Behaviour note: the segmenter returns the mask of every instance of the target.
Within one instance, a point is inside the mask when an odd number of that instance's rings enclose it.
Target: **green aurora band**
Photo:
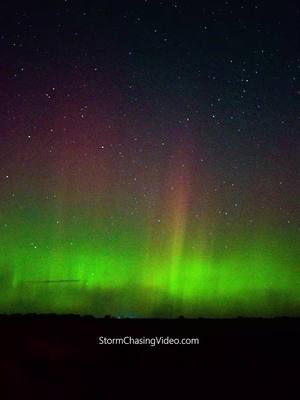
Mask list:
[[[1,241],[1,292],[0,296],[1,312],[46,312],[92,314],[99,316],[110,314],[118,316],[151,317],[175,317],[182,314],[189,317],[205,316],[210,317],[299,315],[300,305],[300,276],[296,261],[299,257],[298,232],[290,228],[284,232],[281,226],[266,225],[259,230],[249,226],[232,229],[231,235],[216,231],[211,239],[205,227],[196,225],[185,234],[183,225],[189,224],[182,217],[175,219],[171,229],[161,224],[152,227],[139,219],[128,221],[122,226],[108,226],[108,220],[83,217],[75,225],[71,218],[64,221],[63,227],[39,209],[33,212],[11,216],[14,222],[10,231],[9,225]],[[29,222],[34,219],[35,225]]]

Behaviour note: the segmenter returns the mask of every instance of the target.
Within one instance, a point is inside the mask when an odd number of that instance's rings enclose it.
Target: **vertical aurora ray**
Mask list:
[[[182,156],[182,150],[179,155],[175,156],[172,160],[170,171],[170,176],[168,184],[168,193],[166,197],[165,212],[167,216],[170,238],[169,274],[168,283],[170,294],[178,294],[184,290],[184,281],[180,283],[181,270],[184,266],[183,262],[186,228],[188,213],[189,189],[190,181],[189,168],[189,164],[186,157]]]

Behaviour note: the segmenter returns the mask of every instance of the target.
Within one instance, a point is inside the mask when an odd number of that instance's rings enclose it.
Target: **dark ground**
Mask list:
[[[67,394],[74,398],[88,398],[87,391],[95,387],[100,388],[108,385],[105,375],[131,371],[131,382],[135,387],[136,374],[143,371],[146,378],[153,380],[174,368],[183,372],[188,369],[199,388],[208,382],[214,382],[213,387],[220,389],[223,381],[236,387],[245,378],[248,382],[244,389],[243,399],[248,392],[258,387],[270,394],[270,389],[277,391],[283,399],[296,398],[291,394],[294,387],[299,389],[300,375],[300,319],[295,318],[210,320],[206,319],[147,320],[137,319],[115,319],[111,318],[97,319],[90,317],[47,315],[20,315],[8,316],[2,315],[0,319],[0,375],[2,383],[1,387],[13,392],[37,390],[44,394],[39,398],[54,398],[58,393],[63,395]],[[160,345],[153,347],[146,345],[98,345],[98,336],[113,337],[131,336],[136,337],[199,337],[200,345]],[[172,385],[176,387],[177,381],[173,380]],[[122,381],[115,379],[117,386]],[[255,398],[263,398],[257,394]],[[6,398],[20,398],[11,396]],[[48,391],[43,392],[46,386]]]

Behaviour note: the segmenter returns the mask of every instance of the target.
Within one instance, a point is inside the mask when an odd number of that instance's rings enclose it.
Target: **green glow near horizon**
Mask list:
[[[0,260],[1,270],[1,292],[0,296],[1,312],[42,312],[75,313],[101,315],[109,314],[127,316],[149,317],[160,316],[175,317],[182,314],[188,316],[214,316],[221,317],[241,315],[254,316],[300,315],[300,275],[297,263],[299,259],[299,250],[297,246],[298,234],[292,230],[280,234],[271,228],[255,235],[247,234],[245,229],[229,241],[227,248],[223,246],[224,238],[219,234],[211,244],[203,235],[192,239],[182,233],[183,220],[175,220],[175,230],[169,230],[161,240],[147,237],[141,228],[125,227],[113,235],[114,230],[97,230],[82,223],[82,229],[70,234],[68,228],[56,228],[57,236],[50,226],[20,227],[19,231],[12,230],[2,239]],[[40,240],[36,243],[30,238],[38,233]],[[199,243],[198,247],[190,244]]]

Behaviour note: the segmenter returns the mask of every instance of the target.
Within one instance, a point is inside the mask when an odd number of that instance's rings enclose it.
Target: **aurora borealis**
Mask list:
[[[268,1],[248,2],[142,1],[51,1],[41,5],[32,1],[1,5],[1,21],[0,230],[0,312],[47,312],[140,317],[172,317],[275,316],[300,315],[299,174],[299,46],[297,42],[297,4],[291,0],[280,6]]]

